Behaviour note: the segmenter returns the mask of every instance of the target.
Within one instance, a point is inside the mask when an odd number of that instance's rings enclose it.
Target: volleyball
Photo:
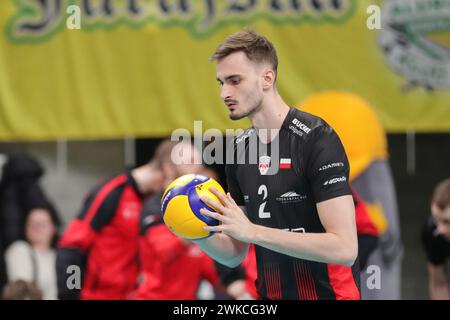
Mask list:
[[[221,202],[213,193],[209,191],[209,187],[214,187],[222,193],[225,194],[221,185],[213,179],[203,175],[195,174],[190,174],[179,177],[168,186],[163,195],[161,201],[161,208],[164,222],[171,231],[176,235],[185,239],[196,240],[209,237],[215,233],[203,229],[204,226],[217,226],[220,222],[217,220],[200,213],[200,209],[204,208],[210,211],[216,211],[201,200],[202,195],[208,197],[218,202]]]

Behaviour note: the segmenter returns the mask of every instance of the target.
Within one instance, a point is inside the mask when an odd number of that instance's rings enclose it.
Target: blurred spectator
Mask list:
[[[36,287],[33,283],[22,280],[17,280],[8,284],[3,288],[2,299],[7,300],[42,300],[43,295],[40,289]]]
[[[141,236],[139,253],[142,269],[140,275],[140,284],[135,296],[136,299],[156,299],[161,300],[178,299],[191,300],[196,299],[198,287],[204,278],[214,286],[220,284],[213,260],[209,257],[193,243],[175,236],[162,222],[160,202],[162,194],[158,194],[146,203],[141,219]],[[166,188],[174,179],[182,175],[191,174],[207,173],[213,175],[213,171],[206,171],[200,163],[201,155],[191,143],[166,141],[160,146],[164,153],[166,177],[170,177],[165,183]],[[178,155],[181,164],[175,165],[170,157],[174,154]]]
[[[141,275],[142,277],[142,283],[137,290],[136,299],[163,300],[192,300],[196,299],[198,289],[201,281],[205,279],[214,286],[219,286],[219,280],[213,260],[206,255],[201,249],[191,242],[177,237],[166,226],[158,216],[155,220],[148,226],[140,247],[143,271]]]
[[[33,283],[42,291],[43,299],[48,300],[52,300],[57,299],[56,274],[55,267],[56,252],[55,247],[57,239],[57,232],[59,224],[59,220],[55,210],[51,204],[47,204],[36,207],[30,210],[26,219],[25,230],[25,241],[19,240],[12,243],[5,252],[5,257],[7,268],[7,272],[9,283],[18,280],[23,280]]]
[[[2,234],[2,242],[5,248],[13,242],[24,238],[24,234],[25,218],[27,214],[27,209],[32,207],[37,203],[45,203],[46,197],[39,184],[39,180],[44,175],[44,170],[38,161],[28,154],[11,155],[3,166],[2,171],[2,178],[0,186],[0,211]]]
[[[139,221],[144,199],[160,190],[165,176],[161,170],[163,161],[158,147],[155,157],[145,164],[130,171],[111,178],[95,188],[87,195],[79,215],[71,221],[60,241],[57,256],[58,298],[63,299],[128,299],[130,294],[136,289],[136,282],[138,270],[137,256],[138,252],[139,228]],[[72,288],[67,285],[72,274],[68,273],[70,266],[78,266],[81,271],[81,289]]]
[[[450,282],[447,265],[450,254],[450,177],[437,185],[434,191],[431,202],[431,215],[425,224],[422,231],[422,242],[427,256],[428,264],[429,290],[430,298],[434,300],[450,300]]]
[[[26,154],[14,154],[9,156],[3,156],[1,159],[0,202],[0,288],[2,288],[6,281],[6,270],[4,258],[4,250],[13,242],[17,240],[24,240],[25,220],[28,208],[34,207],[37,204],[45,202],[46,197],[38,182],[44,173],[43,168],[37,160],[30,155]]]

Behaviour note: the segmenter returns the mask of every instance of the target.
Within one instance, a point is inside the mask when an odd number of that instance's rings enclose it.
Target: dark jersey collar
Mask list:
[[[281,126],[280,130],[283,129],[288,130],[290,124],[295,117],[295,112],[296,114],[297,109],[293,107],[289,107],[289,110]],[[256,130],[254,126],[248,129],[251,129]]]
[[[134,190],[138,196],[142,199],[144,199],[145,196],[144,195],[140,190],[136,181],[132,175],[131,172],[131,170],[130,170],[126,172],[126,173],[128,180],[128,184],[131,185]]]
[[[281,129],[288,130],[289,130],[289,126],[295,117],[297,109],[293,107],[290,107],[290,108],[287,115],[286,116],[282,124]]]

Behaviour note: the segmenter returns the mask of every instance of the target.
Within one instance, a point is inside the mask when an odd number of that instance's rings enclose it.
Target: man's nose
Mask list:
[[[221,95],[220,95],[222,100],[225,100],[231,98],[231,92],[229,87],[224,84],[221,89]]]

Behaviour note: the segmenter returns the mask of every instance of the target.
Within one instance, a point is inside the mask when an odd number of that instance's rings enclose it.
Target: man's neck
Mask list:
[[[289,111],[289,106],[285,103],[277,92],[266,98],[258,111],[248,117],[251,121],[254,128],[259,129],[280,129]]]
[[[32,245],[33,249],[39,252],[44,252],[51,251],[52,248],[51,247],[50,243],[42,242],[38,242],[40,243],[35,243]]]
[[[131,171],[131,174],[133,177],[141,194],[145,195],[150,192],[149,191],[149,183],[152,179],[152,170],[149,163],[144,165],[136,168]]]

